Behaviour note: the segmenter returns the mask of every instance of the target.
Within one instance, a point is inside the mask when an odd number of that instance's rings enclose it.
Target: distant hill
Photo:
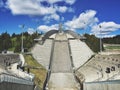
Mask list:
[[[85,43],[86,41],[86,43],[91,49],[92,50],[95,52],[99,52],[100,50],[100,39],[96,37],[94,36],[96,35],[92,35],[86,34],[84,35],[86,38]],[[103,45],[102,43],[102,50],[104,50]]]
[[[22,35],[23,34],[17,34],[13,33],[10,37],[10,33],[9,35],[6,31],[4,34],[3,32],[0,36],[0,52],[6,50],[8,50],[16,52],[20,52],[21,50]],[[40,36],[41,35],[36,32],[31,35],[27,33],[29,32],[24,32],[23,35],[23,39],[24,45],[23,45],[25,50],[28,50],[35,44],[34,39]]]
[[[120,35],[116,35],[118,36],[107,38],[103,38],[103,42],[107,44],[120,44]]]
[[[22,40],[21,38],[22,34],[16,34],[14,33],[10,36],[6,31],[4,34],[3,32],[0,36],[0,51],[7,50],[13,51],[16,52],[20,52],[21,50],[21,40]],[[100,50],[100,42],[99,38],[95,37],[95,35],[84,34],[86,35],[83,35],[87,38],[86,39],[85,41],[88,46],[95,52],[99,52]],[[34,39],[39,37],[41,34],[39,34],[36,32],[33,34],[31,35],[27,33],[29,32],[24,32],[23,34],[24,42],[24,46],[25,50],[28,50],[35,44]],[[104,38],[102,39],[103,43],[110,44],[120,44],[120,35],[117,35],[117,36],[109,38]],[[103,45],[102,46],[103,48]],[[103,49],[104,51],[104,48]]]

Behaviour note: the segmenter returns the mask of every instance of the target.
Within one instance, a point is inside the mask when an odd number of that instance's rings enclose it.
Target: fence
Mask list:
[[[21,78],[11,75],[3,73],[1,74],[0,75],[0,90],[34,90],[34,82],[26,80],[22,78]]]
[[[120,80],[113,80],[109,81],[105,81],[95,82],[90,82],[84,83],[84,90],[120,90]]]

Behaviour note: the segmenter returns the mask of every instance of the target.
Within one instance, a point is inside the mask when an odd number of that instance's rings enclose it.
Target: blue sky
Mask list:
[[[80,34],[85,33],[96,34],[94,35],[99,36],[101,31],[103,36],[105,37],[117,35],[120,35],[120,14],[119,10],[120,6],[120,0],[0,0],[0,33],[6,32],[6,31],[11,34],[14,33],[18,33],[22,32],[20,28],[20,25],[25,24],[24,32],[25,31],[29,31],[27,32],[31,33],[37,30],[46,32],[52,29],[56,29],[58,28],[58,24],[61,23],[63,24],[63,28],[75,31]]]

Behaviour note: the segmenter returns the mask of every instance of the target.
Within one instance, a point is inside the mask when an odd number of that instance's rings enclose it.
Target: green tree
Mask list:
[[[4,34],[3,32],[1,36],[1,40],[2,48],[1,46],[2,50],[8,50],[12,45],[11,38],[10,40],[10,36],[6,31]]]
[[[85,34],[86,40],[85,41],[88,46],[95,52],[99,52],[100,50],[100,42],[99,38],[95,37],[95,35],[93,35]],[[103,46],[102,44],[102,49],[104,49]]]

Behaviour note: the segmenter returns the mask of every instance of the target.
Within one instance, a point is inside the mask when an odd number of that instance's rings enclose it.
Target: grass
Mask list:
[[[25,60],[28,66],[35,67],[42,67],[39,69],[30,69],[30,72],[34,74],[35,74],[35,84],[37,84],[42,90],[43,85],[46,75],[46,71],[43,67],[43,66],[38,63],[31,55],[24,55]]]
[[[10,48],[7,50],[11,51],[14,51],[15,49],[15,47]]]
[[[116,49],[120,49],[120,46],[108,46],[104,48],[107,49],[113,49],[111,50]]]

